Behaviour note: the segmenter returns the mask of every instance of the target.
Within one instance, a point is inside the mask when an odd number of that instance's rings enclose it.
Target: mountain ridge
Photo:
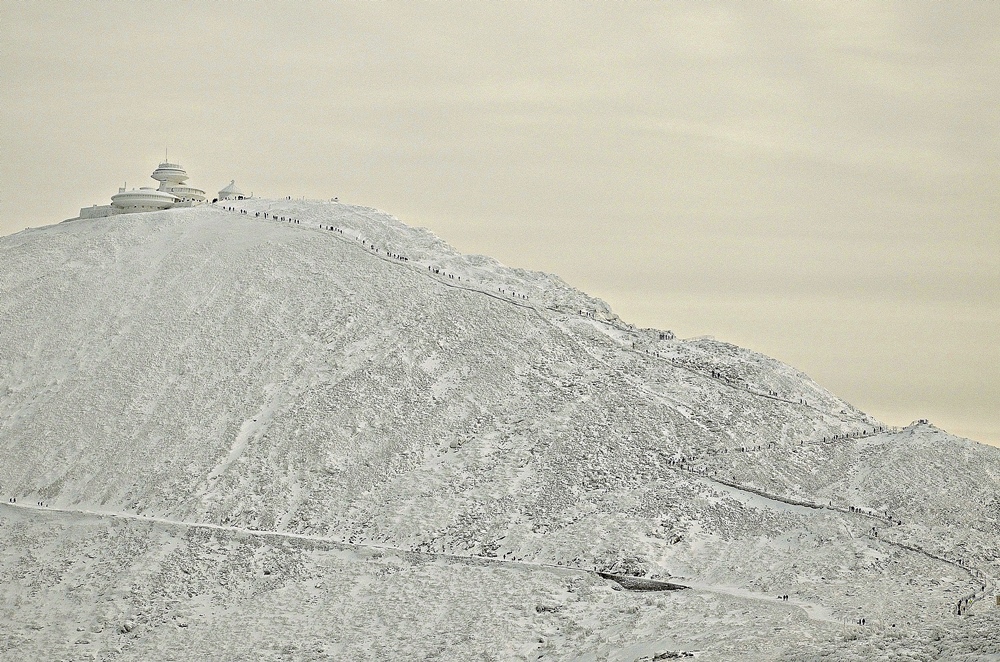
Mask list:
[[[253,199],[212,206],[69,222],[0,239],[0,400],[0,443],[8,460],[0,466],[0,491],[66,513],[91,510],[150,520],[226,527],[227,535],[249,530],[433,555],[517,561],[651,579],[678,578],[702,592],[761,601],[795,586],[795,603],[838,624],[856,609],[879,610],[885,623],[950,616],[960,598],[979,591],[976,577],[955,577],[923,596],[899,588],[914,577],[954,571],[949,563],[865,538],[865,525],[850,507],[905,515],[890,531],[902,543],[959,545],[983,577],[996,575],[996,542],[975,538],[997,526],[991,509],[963,510],[957,501],[935,500],[889,464],[873,464],[871,447],[900,464],[909,433],[925,462],[941,464],[926,426],[891,431],[787,365],[733,345],[705,339],[677,340],[671,332],[637,328],[618,319],[607,305],[546,274],[506,268],[488,257],[463,256],[430,233],[368,208],[327,202]],[[961,480],[995,481],[999,454],[971,445]],[[901,489],[887,492],[871,481],[847,486],[824,466],[855,473],[879,465]],[[930,509],[954,513],[952,529],[919,520]],[[960,499],[984,499],[990,484],[967,486]],[[808,508],[826,499],[836,509]]]

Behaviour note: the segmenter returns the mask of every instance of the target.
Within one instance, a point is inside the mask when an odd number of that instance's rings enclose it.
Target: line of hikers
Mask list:
[[[8,503],[15,504],[17,503],[17,498],[15,497],[9,497],[8,499]],[[36,501],[35,505],[39,507],[45,507],[48,505],[41,501]]]
[[[255,212],[255,217],[288,222],[298,224],[302,222],[298,219],[277,215],[264,212]],[[445,272],[439,268],[428,266],[428,270],[435,274],[445,276],[453,280],[462,280],[461,276],[456,275]],[[529,296],[513,291],[508,292],[501,288],[497,288],[500,292],[519,299],[528,300]],[[388,257],[402,261],[409,261],[408,257],[386,250],[385,253]],[[364,246],[378,253],[379,250],[374,243],[370,243],[366,240],[359,237],[359,239]],[[332,226],[326,226],[319,224],[320,229],[338,232],[343,235],[344,233],[342,229]],[[248,214],[247,210],[239,209],[232,207],[223,207],[223,209],[244,214]]]

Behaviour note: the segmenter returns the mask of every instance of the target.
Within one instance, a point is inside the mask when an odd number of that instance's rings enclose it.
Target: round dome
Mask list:
[[[231,180],[230,184],[221,190],[219,192],[219,199],[236,198],[241,198],[246,197],[242,190],[237,187],[234,180]]]
[[[161,162],[151,176],[155,180],[175,185],[181,184],[188,179],[188,175],[181,165],[167,162]]]
[[[122,191],[112,196],[112,207],[128,211],[152,211],[166,209],[174,205],[178,198],[171,194],[151,188],[145,187],[126,191]]]

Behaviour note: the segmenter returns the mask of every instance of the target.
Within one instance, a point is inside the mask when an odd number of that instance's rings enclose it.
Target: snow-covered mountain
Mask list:
[[[5,649],[18,658],[95,654],[104,659],[150,659],[172,649],[180,658],[243,659],[638,659],[690,651],[710,659],[761,659],[899,649],[923,654],[945,638],[956,655],[979,655],[1000,622],[988,606],[1000,568],[1000,451],[921,425],[892,431],[782,363],[724,342],[676,339],[669,331],[636,328],[617,318],[606,304],[547,274],[508,268],[487,257],[462,255],[433,235],[372,209],[330,202],[253,199],[219,205],[73,221],[0,238],[0,496],[18,501],[1,510],[0,574],[11,631]],[[687,591],[637,592],[629,576],[686,586]],[[59,622],[36,622],[64,608]]]

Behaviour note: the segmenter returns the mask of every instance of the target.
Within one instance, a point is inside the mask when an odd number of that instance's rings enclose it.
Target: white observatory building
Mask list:
[[[81,209],[81,218],[106,216],[123,213],[130,213],[162,210],[175,206],[178,201],[177,196],[149,187],[144,187],[137,189],[127,190],[120,188],[118,193],[111,197],[112,202],[110,206],[95,206]],[[106,209],[108,213],[97,213]]]
[[[152,178],[160,182],[158,191],[172,194],[177,197],[178,203],[173,206],[192,206],[204,202],[206,198],[203,190],[190,187],[183,185],[189,177],[181,165],[167,162],[162,162],[152,174]]]
[[[186,185],[189,176],[180,164],[163,161],[150,176],[160,184],[157,188],[145,187],[127,190],[123,187],[111,197],[111,204],[81,208],[79,218],[100,218],[120,214],[162,210],[177,207],[190,207],[205,203],[205,191]],[[247,197],[232,182],[223,192],[232,188],[238,198]]]

